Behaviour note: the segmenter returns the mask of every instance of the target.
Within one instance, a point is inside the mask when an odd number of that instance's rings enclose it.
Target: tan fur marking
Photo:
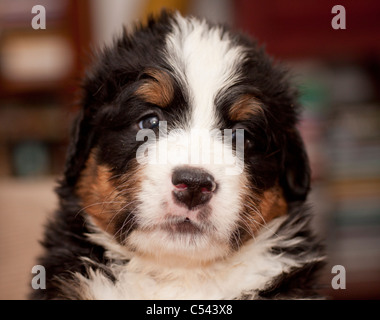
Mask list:
[[[278,217],[286,214],[288,209],[286,200],[284,198],[282,189],[278,186],[276,186],[264,192],[262,200],[260,204],[261,212],[266,222],[268,222]]]
[[[149,69],[144,72],[148,75],[153,79],[148,79],[144,81],[142,85],[137,89],[136,94],[142,97],[146,102],[151,103],[163,108],[167,107],[172,100],[174,95],[174,90],[171,77],[165,71],[154,69]]]
[[[123,175],[113,177],[110,169],[106,166],[97,164],[95,157],[95,152],[91,152],[89,158],[78,182],[76,192],[80,199],[83,210],[92,217],[97,226],[112,234],[116,232],[114,223],[117,219],[114,218],[125,208],[128,203],[133,203],[135,199],[138,188],[138,179],[136,174],[137,170],[131,170],[131,173],[126,173]],[[125,181],[133,182],[133,191],[129,190],[130,184],[124,186]]]
[[[247,120],[263,111],[262,106],[261,106],[259,101],[251,95],[247,94],[242,96],[234,103],[229,112],[230,118],[234,121],[238,121]]]
[[[251,238],[252,236],[257,234],[267,223],[278,217],[285,215],[288,209],[286,201],[283,195],[282,189],[277,185],[267,190],[260,196],[254,193],[246,194],[243,200],[244,204],[243,217],[243,228],[247,233],[241,236],[241,241],[244,242]]]

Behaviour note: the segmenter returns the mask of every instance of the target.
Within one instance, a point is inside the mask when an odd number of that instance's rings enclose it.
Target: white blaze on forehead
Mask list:
[[[244,161],[228,163],[232,156],[232,147],[225,142],[226,133],[221,131],[217,135],[214,129],[220,130],[227,129],[218,127],[220,114],[216,111],[215,100],[217,94],[239,81],[239,67],[246,58],[245,48],[232,43],[230,36],[219,27],[211,27],[205,22],[194,18],[186,19],[177,14],[174,19],[172,32],[166,37],[165,56],[173,71],[173,75],[182,86],[183,94],[188,98],[189,112],[185,125],[178,123],[170,123],[172,128],[166,135],[160,136],[164,128],[160,122],[159,139],[152,144],[143,145],[149,148],[147,157],[142,157],[143,175],[136,218],[138,227],[128,238],[128,243],[146,255],[168,253],[175,256],[200,261],[209,261],[220,258],[229,253],[231,237],[239,222],[244,188],[247,180],[243,169]],[[172,196],[173,187],[172,178],[173,168],[183,165],[189,165],[203,169],[213,176],[218,186],[218,190],[207,204],[210,211],[207,222],[197,221],[197,216],[193,217],[197,223],[202,223],[208,226],[207,232],[195,236],[185,234],[174,237],[163,228],[169,217],[182,214],[184,209],[179,209]],[[157,162],[151,162],[150,151]],[[140,155],[145,155],[145,149],[141,149]],[[231,167],[238,170],[230,174]],[[157,135],[152,133],[153,141]]]
[[[171,66],[179,79],[184,85],[184,89],[188,95],[192,114],[191,119],[190,128],[199,128],[212,129],[217,123],[218,118],[215,108],[214,102],[216,95],[219,91],[227,88],[235,83],[240,78],[237,69],[238,65],[244,60],[245,56],[243,47],[232,44],[228,33],[224,32],[221,27],[210,27],[205,21],[201,21],[194,18],[184,18],[177,13],[175,19],[176,23],[173,27],[173,31],[169,34],[166,43],[166,49],[168,56],[168,62]]]

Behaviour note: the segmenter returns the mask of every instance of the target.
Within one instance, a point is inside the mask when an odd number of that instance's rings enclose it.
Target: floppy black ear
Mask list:
[[[292,130],[286,138],[285,146],[285,150],[283,162],[283,171],[280,182],[284,192],[285,197],[288,202],[299,201],[305,201],[310,189],[310,167],[308,158],[302,138],[297,130]]]
[[[76,183],[80,173],[83,168],[88,157],[94,141],[94,131],[90,122],[90,118],[85,114],[89,111],[83,108],[80,111],[78,115],[74,121],[71,133],[71,139],[69,144],[67,153],[66,158],[66,162],[64,172],[64,181],[66,186],[73,187]]]

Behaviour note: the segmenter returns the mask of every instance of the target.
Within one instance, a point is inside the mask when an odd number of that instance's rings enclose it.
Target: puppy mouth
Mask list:
[[[203,233],[205,228],[200,224],[193,221],[190,218],[186,217],[171,217],[161,225],[161,229],[172,234],[187,234],[194,235]]]

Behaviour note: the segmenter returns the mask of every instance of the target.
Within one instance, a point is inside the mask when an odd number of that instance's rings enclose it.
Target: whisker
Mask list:
[[[248,219],[248,221],[244,218],[247,218],[247,216],[242,216],[243,220],[242,218],[241,223],[244,224],[240,227],[244,230],[254,239],[255,239],[255,237],[254,233],[251,228],[256,226],[253,224],[249,224],[250,221]]]
[[[264,218],[262,214],[258,208],[255,208],[245,203],[243,205],[250,209],[258,215],[262,220],[265,225],[267,224],[267,223]]]
[[[132,211],[124,221],[121,227],[115,233],[112,238],[115,239],[120,232],[120,237],[122,232],[122,231],[126,224],[132,221],[132,223],[128,229],[123,233],[128,234],[131,229],[136,223],[137,221],[134,215],[132,215],[135,210],[132,210]]]
[[[134,200],[132,201],[127,203],[121,208],[114,213],[112,217],[108,223],[106,228],[105,230],[107,231],[109,226],[110,226],[112,222],[117,215],[124,210],[129,206],[134,203],[138,202],[138,200]]]
[[[268,225],[265,221],[265,224],[261,223],[253,218],[249,213],[243,211],[243,217],[248,219],[253,222],[252,225],[253,227],[256,223],[257,226],[255,226],[257,229],[258,232],[260,230],[256,227],[259,226],[266,229],[267,230],[273,233],[274,236],[279,237],[279,236],[272,228],[268,227]]]
[[[95,206],[99,205],[104,203],[104,202],[104,201],[100,201],[102,202],[98,202],[90,204],[84,207],[79,210],[78,211],[75,216],[76,217],[84,211],[89,208]],[[108,204],[117,203],[123,203],[123,201],[107,201],[109,202],[105,202],[106,203]]]

